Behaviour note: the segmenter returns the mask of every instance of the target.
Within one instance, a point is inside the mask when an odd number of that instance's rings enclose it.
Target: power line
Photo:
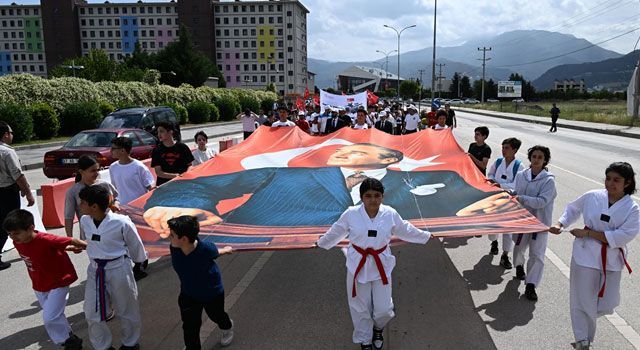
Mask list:
[[[571,51],[563,54],[550,57],[529,62],[517,64],[505,65],[501,66],[497,66],[497,68],[504,68],[521,66],[538,63],[547,61],[559,58],[578,52],[582,51],[601,44],[608,42],[623,36],[637,31],[640,27],[636,27],[636,28],[621,34],[615,36],[606,40],[601,41],[576,50]]]

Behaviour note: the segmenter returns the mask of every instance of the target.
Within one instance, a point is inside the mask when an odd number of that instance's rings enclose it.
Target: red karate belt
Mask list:
[[[356,283],[358,275],[365,263],[368,255],[373,256],[375,262],[379,273],[381,277],[383,285],[388,285],[388,279],[381,260],[380,259],[379,255],[387,249],[387,245],[375,251],[373,248],[368,248],[364,249],[354,244],[351,245],[356,251],[362,255],[362,257],[358,265],[353,278],[352,293],[352,297],[356,297]]]
[[[601,259],[602,269],[604,280],[601,288],[598,294],[598,298],[603,298],[606,287],[606,276],[607,272],[606,268],[607,258],[607,251],[608,243],[601,242]],[[625,256],[623,248],[618,248],[620,251],[624,262],[630,275],[633,272]],[[584,230],[590,230],[586,225]]]

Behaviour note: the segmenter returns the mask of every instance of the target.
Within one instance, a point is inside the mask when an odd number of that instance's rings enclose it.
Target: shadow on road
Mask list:
[[[467,245],[469,240],[473,238],[473,237],[468,236],[466,237],[462,237],[444,238],[442,242],[442,244],[446,249],[450,249],[457,248],[461,246],[465,246]]]
[[[40,349],[60,349],[60,347],[52,343],[47,334],[43,324],[41,326],[20,330],[4,338],[0,339],[0,349],[23,349],[36,344],[38,345]],[[81,329],[86,329],[86,323],[84,317],[84,313],[79,313],[68,318],[68,319],[72,326],[74,333]],[[87,350],[91,346],[88,339],[84,339],[83,345]],[[40,339],[40,341],[35,341],[36,339]]]
[[[493,255],[484,255],[473,268],[474,269],[462,271],[462,276],[466,280],[470,290],[487,290],[489,285],[500,285],[504,280],[503,276],[505,272],[504,268],[492,264]]]
[[[485,314],[494,320],[485,322],[488,326],[498,331],[508,331],[516,327],[527,325],[533,318],[533,313],[535,309],[535,303],[527,300],[525,296],[519,293],[518,288],[522,282],[515,278],[507,282],[503,292],[499,294],[495,301],[477,307],[478,311],[484,310]]]

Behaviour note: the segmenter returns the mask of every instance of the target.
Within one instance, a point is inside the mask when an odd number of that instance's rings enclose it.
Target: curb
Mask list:
[[[612,130],[602,129],[595,127],[582,126],[557,122],[557,126],[563,128],[598,133],[624,137],[638,139],[640,139],[640,134],[631,133],[620,130]],[[543,125],[551,125],[551,122],[532,119],[528,119],[523,117],[517,117],[501,115],[488,112],[486,110],[464,109],[457,108],[459,111],[480,115],[497,118]],[[612,124],[604,124],[608,126]]]
[[[26,171],[43,168],[44,164],[43,162],[38,162],[40,163],[26,164],[22,165],[21,170]],[[216,138],[234,135],[243,133],[241,132],[243,131],[234,131],[230,132],[227,132],[219,134],[216,134],[206,135],[210,138]],[[199,128],[200,126],[196,127],[190,128],[192,129]],[[215,124],[218,125],[227,125],[225,124]],[[232,123],[228,123],[226,124],[230,124]]]
[[[44,148],[59,146],[64,145],[68,140],[68,139],[64,141],[60,141],[45,143],[36,144],[19,146],[13,147],[15,151]],[[191,130],[201,128],[229,125],[231,124],[240,123],[239,121],[224,121],[226,122],[221,122],[191,125],[180,129],[182,131],[187,130]]]

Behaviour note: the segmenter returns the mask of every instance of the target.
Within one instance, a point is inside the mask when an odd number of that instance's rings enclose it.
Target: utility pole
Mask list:
[[[482,60],[482,82],[481,103],[484,103],[485,89],[485,75],[486,61],[490,60],[492,58],[486,58],[486,53],[487,51],[491,51],[491,47],[485,47],[481,48],[478,48],[478,51],[483,51],[483,58],[477,60]]]
[[[422,112],[421,111],[421,105],[423,85],[423,73],[426,72],[426,69],[418,69],[418,72],[420,76],[419,93],[419,98],[418,105],[419,103],[418,109],[418,113]]]
[[[435,96],[434,88],[435,86],[435,71],[436,49],[436,26],[437,4],[437,0],[434,0],[434,28],[433,33],[432,64],[432,71],[431,92],[431,97],[432,103]]]
[[[640,59],[637,63],[635,71],[634,81],[633,102],[633,118],[634,122],[638,120],[640,107]]]
[[[443,77],[442,72],[442,68],[447,65],[443,63],[440,64],[437,64],[435,65],[439,67],[438,84],[438,98],[442,97],[441,96],[441,92],[442,88],[441,81]]]

